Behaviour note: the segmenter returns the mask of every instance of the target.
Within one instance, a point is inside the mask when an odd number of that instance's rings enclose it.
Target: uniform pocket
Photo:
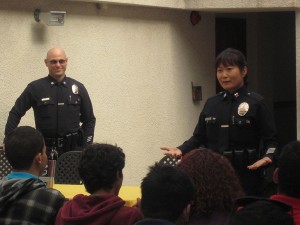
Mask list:
[[[215,143],[217,141],[218,135],[218,126],[217,119],[214,117],[206,117],[205,120],[206,125],[206,129],[207,141],[211,143]]]
[[[78,122],[80,115],[81,99],[78,95],[72,96],[70,95],[67,102],[68,106],[67,108],[68,112],[68,114],[71,118],[72,121],[76,121],[76,123]]]
[[[52,99],[48,98],[42,98],[44,99],[40,99],[37,103],[37,111],[39,116],[43,118],[50,117],[52,112],[51,113],[51,109],[53,110],[54,103]]]

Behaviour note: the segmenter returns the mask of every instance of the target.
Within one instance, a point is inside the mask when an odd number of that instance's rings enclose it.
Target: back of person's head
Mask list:
[[[298,141],[293,141],[284,146],[279,156],[278,161],[278,188],[280,193],[293,197],[298,198],[300,198],[300,142]]]
[[[125,155],[122,149],[116,146],[108,144],[103,144],[96,143],[89,145],[83,152],[79,164],[78,171],[79,169],[79,174],[86,188],[89,193],[93,193],[100,189],[105,189],[109,190],[113,188],[114,183],[116,182],[117,176],[123,176],[122,171],[125,165]]]
[[[281,206],[284,203],[278,202],[281,204],[276,204],[271,201],[263,200],[258,200],[238,210],[233,213],[229,222],[229,225],[294,225],[293,219],[289,212]]]
[[[179,170],[179,168],[171,166],[164,166],[156,164],[150,168],[149,172],[143,180],[141,186],[142,195],[141,204],[141,209],[145,217],[150,218],[160,219],[164,219],[175,223],[179,219],[183,212],[186,207],[191,203],[193,196],[194,191],[192,182],[188,176],[184,172]]]
[[[243,53],[240,51],[236,49],[230,48],[228,48],[224,50],[217,56],[215,65],[217,69],[220,65],[228,66],[232,66],[236,65],[237,66],[242,70],[245,68],[243,67],[247,67],[247,62]]]
[[[31,166],[36,155],[43,152],[44,140],[42,134],[38,131],[32,127],[28,126],[20,126],[15,129],[7,135],[4,140],[4,146],[5,154],[8,160],[8,161],[15,170],[28,170]]]
[[[216,211],[230,212],[236,198],[244,195],[243,191],[238,178],[233,168],[227,158],[222,155],[205,148],[201,148],[192,151],[185,155],[184,156],[178,166],[190,176],[195,186],[195,195],[192,207],[191,214],[199,217],[207,215],[207,216]]]

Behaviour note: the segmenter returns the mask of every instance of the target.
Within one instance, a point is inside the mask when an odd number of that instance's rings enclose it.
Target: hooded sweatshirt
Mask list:
[[[87,196],[80,194],[75,196],[72,200],[66,202],[59,212],[56,219],[56,225],[118,225],[133,225],[137,221],[141,220],[143,217],[139,209],[134,207],[130,207],[124,206],[125,202],[119,197],[115,195],[111,194],[106,194],[99,196],[93,195]]]
[[[64,196],[60,192],[56,190],[47,188],[45,184],[40,180],[36,178],[23,179],[13,178],[15,179],[0,180],[0,224],[3,225],[23,224],[34,225],[47,225],[54,224],[55,218],[57,214],[59,209],[63,204],[65,200]]]

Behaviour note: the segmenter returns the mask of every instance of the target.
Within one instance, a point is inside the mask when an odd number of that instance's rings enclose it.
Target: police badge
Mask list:
[[[72,87],[72,91],[74,94],[78,94],[78,86],[75,84],[73,84]]]
[[[248,112],[249,108],[249,104],[246,102],[241,103],[238,107],[238,115],[243,116]]]

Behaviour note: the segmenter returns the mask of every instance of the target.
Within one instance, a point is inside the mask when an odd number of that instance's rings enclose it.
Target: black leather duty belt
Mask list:
[[[44,138],[45,142],[45,145],[49,147],[60,147],[60,148],[64,146],[64,142],[65,138]]]

